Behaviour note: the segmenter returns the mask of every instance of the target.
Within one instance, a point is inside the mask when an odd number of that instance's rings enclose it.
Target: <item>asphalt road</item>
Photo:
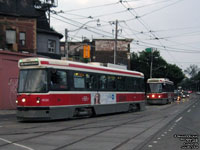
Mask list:
[[[181,146],[184,146],[180,135],[198,135],[200,127],[198,115],[200,110],[199,109],[200,105],[197,96],[194,95],[192,98],[180,102],[176,102],[166,105],[153,105],[147,106],[145,111],[132,113],[125,113],[87,118],[78,119],[47,122],[40,122],[22,123],[16,121],[15,115],[0,115],[0,150],[95,150],[127,150],[166,149],[180,149]],[[192,139],[198,139],[197,137]]]
[[[141,150],[173,150],[194,149],[200,149],[199,141],[200,139],[199,134],[200,136],[200,99],[197,99],[199,100],[194,103],[188,108],[176,117],[175,118],[171,123],[166,126],[156,134],[147,142],[140,147]]]

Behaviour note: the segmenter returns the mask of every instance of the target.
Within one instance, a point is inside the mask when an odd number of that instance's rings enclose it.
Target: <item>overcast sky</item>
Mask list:
[[[160,52],[162,57],[167,60],[167,63],[176,64],[183,69],[186,69],[189,65],[194,64],[198,65],[200,69],[200,0],[120,0],[58,0],[58,7],[51,9],[57,11],[57,14],[51,14],[51,26],[57,31],[64,34],[65,27],[69,30],[69,41],[81,41],[83,36],[89,39],[100,38],[114,38],[114,33],[115,25],[112,24],[113,21],[119,20],[119,38],[129,38],[134,39],[131,45],[131,51],[137,52],[143,50],[148,47],[152,47],[157,48]]]

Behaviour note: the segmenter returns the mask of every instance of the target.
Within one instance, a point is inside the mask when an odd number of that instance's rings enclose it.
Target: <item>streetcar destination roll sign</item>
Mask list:
[[[31,61],[29,62],[20,62],[20,66],[26,66],[39,65],[39,62],[37,61]]]

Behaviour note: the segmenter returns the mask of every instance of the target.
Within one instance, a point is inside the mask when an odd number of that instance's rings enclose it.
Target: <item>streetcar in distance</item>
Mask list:
[[[16,116],[19,121],[38,120],[50,120],[70,118],[82,116],[89,116],[131,111],[139,110],[143,110],[145,106],[145,100],[144,77],[143,73],[114,68],[100,66],[63,60],[59,60],[43,58],[26,58],[19,60],[18,64],[20,69],[18,85],[18,91],[16,103],[17,103],[17,112]]]
[[[147,80],[147,94],[146,92],[147,98],[147,103],[150,104],[167,104],[173,101],[174,101],[174,83],[168,79],[164,78],[152,78]]]

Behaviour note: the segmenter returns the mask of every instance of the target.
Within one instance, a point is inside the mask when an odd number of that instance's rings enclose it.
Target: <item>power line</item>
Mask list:
[[[116,3],[109,3],[101,5],[99,5],[88,7],[76,9],[66,10],[68,11],[63,11],[64,13],[68,12],[77,11],[88,9],[86,10],[90,9],[102,7],[115,5],[120,3],[118,2],[114,2]]]
[[[166,6],[160,8],[147,13],[140,16],[141,17],[143,17],[151,14],[158,11],[162,10],[166,8],[174,5],[182,1],[185,1],[183,0],[177,0],[177,1]]]
[[[78,27],[78,28],[86,30],[101,36],[100,35],[105,37],[113,37],[109,35],[112,35],[112,33],[103,30],[100,30],[94,27],[91,27],[91,26],[85,25],[87,28],[79,28],[85,24],[77,21],[74,21],[75,20],[70,19],[63,16],[57,14],[54,14],[62,18],[62,19],[58,19],[58,18],[55,19],[62,21],[63,22],[71,25],[70,25]],[[68,21],[74,22],[74,23],[70,23]],[[93,31],[92,29],[96,30],[96,31]],[[64,19],[63,21],[62,19]],[[79,24],[78,26],[77,24]],[[91,29],[89,29],[90,27]],[[104,32],[105,34],[103,34]],[[68,21],[65,20],[68,20]],[[73,24],[76,23],[76,24]],[[82,25],[80,26],[80,25]],[[55,18],[55,17],[54,18]]]

